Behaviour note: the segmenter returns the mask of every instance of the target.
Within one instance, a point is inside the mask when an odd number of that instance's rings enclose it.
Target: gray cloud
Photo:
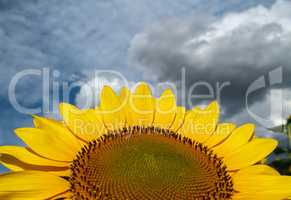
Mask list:
[[[291,15],[289,11],[291,8],[291,2],[279,0],[270,7],[257,6],[240,12],[233,12],[227,13],[219,17],[215,16],[196,15],[190,18],[177,18],[159,22],[147,28],[141,33],[136,35],[132,41],[129,51],[129,66],[136,67],[145,72],[146,77],[153,77],[159,81],[179,81],[182,67],[186,69],[186,83],[188,87],[197,81],[202,80],[214,84],[218,81],[221,82],[228,81],[232,84],[223,90],[221,102],[229,116],[240,112],[245,107],[244,96],[251,83],[263,75],[268,75],[268,72],[280,66],[283,66],[284,81],[281,86],[284,87],[291,84],[287,77],[291,75]],[[256,102],[265,97],[266,91],[258,91],[253,99],[252,103]]]
[[[13,76],[18,72],[27,68],[36,68],[47,67],[60,70],[62,75],[62,79],[67,79],[75,72],[90,75],[91,71],[97,68],[106,68],[117,69],[132,79],[136,78],[138,74],[134,71],[128,69],[126,61],[129,44],[134,35],[141,30],[145,25],[152,24],[154,21],[171,18],[178,16],[183,16],[191,14],[195,10],[203,10],[207,9],[211,12],[223,12],[224,7],[233,10],[252,6],[249,0],[245,1],[240,0],[235,2],[231,1],[227,3],[223,4],[221,2],[212,0],[207,3],[200,0],[187,0],[182,3],[169,0],[166,4],[164,0],[155,1],[150,4],[146,1],[134,2],[130,0],[114,1],[116,0],[102,1],[90,0],[78,3],[68,0],[61,1],[53,0],[49,2],[37,0],[29,0],[25,1],[17,0],[0,0],[0,63],[1,75],[0,84],[4,86],[0,93],[1,96],[6,96],[8,84]],[[39,80],[26,82],[23,89],[30,88],[29,93],[38,94],[40,89],[36,87]],[[25,101],[29,101],[28,97]]]
[[[62,75],[58,80],[71,80],[72,73],[85,74],[82,79],[91,74],[92,70],[99,68],[109,68],[118,70],[128,78],[133,80],[141,78],[140,73],[135,70],[127,68],[127,51],[134,35],[142,30],[145,26],[157,21],[177,17],[187,16],[199,10],[221,14],[226,10],[241,10],[253,6],[254,1],[248,0],[229,1],[211,0],[185,0],[182,5],[180,1],[171,1],[159,0],[150,2],[146,1],[118,0],[98,0],[77,1],[65,0],[61,1],[57,0],[46,1],[36,0],[0,0],[0,83],[1,87],[0,94],[0,109],[2,114],[0,124],[0,137],[2,144],[12,143],[16,141],[12,134],[14,128],[31,124],[30,118],[19,113],[9,104],[7,90],[10,80],[16,73],[28,68],[39,69],[46,66],[52,69],[58,69]],[[40,79],[36,77],[27,77],[18,84],[17,91],[18,100],[25,105],[32,106],[41,102],[41,89]],[[260,0],[255,3],[261,2],[265,3],[273,1]]]
[[[113,69],[119,71],[130,79],[139,79],[140,75],[134,70],[128,70],[126,65],[128,44],[136,33],[143,29],[146,24],[150,24],[154,21],[165,18],[183,15],[198,7],[201,1],[186,0],[183,4],[175,1],[170,1],[165,4],[165,0],[159,0],[149,3],[148,1],[116,0],[101,1],[91,0],[84,1],[58,0],[45,1],[39,0],[0,0],[0,83],[1,87],[0,94],[0,102],[1,118],[8,118],[0,120],[0,139],[4,144],[14,140],[8,140],[15,127],[24,123],[29,125],[30,121],[24,120],[24,115],[20,114],[10,105],[7,92],[9,83],[15,74],[25,69],[39,69],[46,67],[59,70],[61,75],[57,80],[78,81],[78,79],[92,79],[91,74],[96,69]],[[22,105],[33,106],[41,103],[42,86],[40,77],[30,76],[21,80],[17,86],[17,97]],[[77,78],[72,80],[72,75]]]
[[[128,0],[117,1],[113,0],[105,1],[100,1],[90,0],[82,2],[77,2],[68,0],[60,1],[53,0],[49,2],[45,1],[33,0],[24,1],[16,0],[0,0],[0,63],[1,75],[0,84],[5,87],[0,91],[0,96],[7,95],[7,89],[10,79],[18,72],[27,68],[38,68],[47,67],[60,70],[64,80],[67,79],[75,72],[90,75],[92,71],[97,68],[105,68],[116,69],[129,76],[129,78],[136,77],[136,73],[126,67],[127,50],[132,37],[147,24],[151,23],[155,20],[188,13],[199,4],[200,0],[194,1],[187,0],[183,5],[177,2],[162,3],[165,1],[156,1],[149,4],[145,1],[135,2]],[[24,89],[31,88],[30,93],[37,94],[38,90],[32,90],[38,85],[38,80],[31,83],[27,82]]]

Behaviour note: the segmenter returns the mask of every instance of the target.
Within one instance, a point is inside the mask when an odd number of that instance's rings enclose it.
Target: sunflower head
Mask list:
[[[172,198],[181,199],[195,199],[200,198],[213,199],[218,198],[229,199],[233,193],[233,185],[232,180],[221,160],[207,147],[188,138],[182,137],[176,133],[168,130],[162,129],[134,127],[131,129],[124,129],[120,132],[113,134],[109,134],[97,140],[91,142],[81,150],[71,166],[72,174],[70,181],[72,192],[76,195],[76,199],[93,199],[98,196],[103,198],[107,197],[114,198],[121,197],[142,199],[147,197],[152,197],[152,199],[168,199]]]
[[[0,175],[0,199],[122,199],[259,199],[285,199],[291,196],[291,178],[282,176],[272,168],[259,163],[275,149],[277,143],[274,139],[254,137],[254,127],[251,123],[237,127],[231,123],[219,123],[219,107],[217,102],[212,102],[205,108],[195,107],[187,112],[185,108],[176,105],[175,96],[170,89],[166,89],[158,98],[152,96],[149,86],[145,83],[140,83],[133,92],[123,87],[118,95],[108,86],[104,87],[100,95],[100,104],[95,108],[81,110],[74,106],[66,103],[60,104],[61,121],[34,116],[34,128],[22,128],[16,129],[16,133],[27,146],[0,146],[0,162],[13,172]]]

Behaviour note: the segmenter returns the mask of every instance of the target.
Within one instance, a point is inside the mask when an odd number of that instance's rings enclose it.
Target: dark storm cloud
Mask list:
[[[116,1],[112,0],[106,1],[99,1],[91,0],[79,2],[68,0],[60,1],[56,0],[48,1],[29,0],[25,1],[17,0],[0,0],[0,61],[1,75],[0,84],[4,85],[4,89],[0,91],[0,95],[7,95],[7,87],[12,76],[24,69],[48,67],[60,70],[64,79],[69,77],[74,72],[90,74],[96,68],[106,68],[115,69],[134,77],[134,72],[128,73],[129,72],[126,68],[126,56],[129,43],[133,36],[147,24],[157,19],[189,13],[200,2],[190,0],[181,5],[180,3],[171,1],[165,6],[160,0],[150,4],[145,1],[133,2],[129,0]]]
[[[209,9],[213,12],[222,12],[226,7],[239,9],[247,6],[251,6],[250,1],[244,1],[240,0],[235,3],[232,0],[225,4],[218,1],[209,0],[208,3],[200,0],[187,0],[182,3],[169,0],[165,5],[165,1],[161,0],[155,1],[149,4],[147,1],[142,1],[136,2],[129,0],[116,1],[112,0],[106,1],[99,1],[91,0],[79,2],[69,0],[59,1],[55,0],[49,1],[29,0],[25,1],[19,0],[0,0],[0,64],[1,72],[0,84],[4,86],[0,93],[1,96],[7,96],[7,90],[9,82],[14,75],[24,69],[48,67],[60,70],[64,80],[69,78],[73,72],[90,74],[94,69],[107,67],[118,70],[132,78],[136,77],[135,71],[128,70],[126,66],[127,49],[131,40],[138,31],[142,30],[144,26],[160,19],[164,19],[188,15],[196,9]],[[36,84],[31,81],[31,85],[28,81],[25,87],[35,88]],[[38,93],[38,90],[31,90],[30,93]]]
[[[181,73],[181,68],[185,68],[186,72],[186,83],[188,88],[195,83],[200,80],[208,82],[215,86],[216,81],[222,83],[227,81],[231,84],[223,89],[221,98],[221,102],[229,116],[241,111],[245,104],[245,97],[246,91],[252,82],[271,71],[281,66],[283,67],[284,79],[283,86],[291,85],[290,79],[291,71],[291,15],[289,11],[291,8],[291,2],[287,1],[278,1],[269,8],[260,6],[238,13],[230,13],[214,19],[213,17],[206,17],[200,14],[187,19],[174,19],[160,22],[148,28],[133,39],[130,47],[129,62],[132,67],[137,67],[143,71],[146,71],[146,76],[154,77],[159,81],[178,81]],[[255,102],[261,99],[265,96],[265,91],[261,91],[256,93],[251,102]]]
[[[1,84],[0,96],[1,102],[0,109],[3,116],[11,120],[0,120],[0,139],[3,143],[8,142],[7,135],[10,135],[19,123],[20,126],[23,115],[17,112],[11,105],[8,98],[8,87],[11,80],[15,74],[20,72],[25,69],[40,69],[46,67],[59,70],[61,75],[57,80],[60,81],[67,80],[72,81],[72,74],[78,74],[74,80],[94,78],[90,76],[95,69],[111,69],[116,70],[127,76],[128,79],[141,77],[133,70],[128,70],[126,65],[127,57],[127,51],[129,43],[135,34],[144,28],[145,24],[149,24],[159,19],[183,15],[189,13],[194,9],[199,6],[201,0],[187,0],[182,4],[176,1],[169,1],[165,4],[165,0],[159,0],[151,2],[146,1],[119,0],[121,1],[109,0],[98,1],[94,0],[79,1],[65,0],[52,0],[48,1],[42,0],[0,0],[0,86]],[[42,96],[42,86],[40,77],[32,76],[27,76],[18,83],[16,94],[21,105],[25,105],[32,106],[36,104],[41,104]]]
[[[265,0],[256,1],[248,0],[227,1],[213,0],[187,0],[183,1],[161,0],[151,1],[143,0],[139,1],[127,0],[88,0],[84,1],[62,0],[0,0],[0,83],[1,87],[0,94],[0,109],[2,114],[0,122],[0,140],[4,144],[15,140],[8,140],[12,134],[14,128],[31,122],[13,108],[9,101],[7,92],[8,86],[13,76],[17,73],[27,68],[39,69],[47,67],[60,70],[61,75],[60,80],[70,80],[73,73],[89,75],[98,67],[115,69],[119,71],[130,79],[140,79],[140,74],[135,70],[127,69],[127,52],[130,42],[136,33],[142,30],[144,26],[163,19],[191,15],[197,9],[220,14],[227,10],[240,10],[250,7],[261,2],[265,3]],[[29,76],[19,82],[17,89],[18,100],[23,104],[30,106],[41,103],[41,86],[39,77]],[[205,25],[201,24],[198,29],[208,29]],[[178,59],[184,59],[177,54]],[[88,77],[80,76],[84,79]],[[196,22],[197,29],[199,24]]]

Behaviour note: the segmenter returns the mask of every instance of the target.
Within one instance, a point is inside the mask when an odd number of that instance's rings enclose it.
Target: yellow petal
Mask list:
[[[0,155],[0,162],[2,157],[3,159],[3,155],[8,155],[12,157],[17,161],[15,164],[18,165],[22,166],[27,165],[29,168],[29,165],[47,166],[58,167],[67,167],[71,164],[67,162],[60,162],[44,158],[37,155],[28,150],[27,148],[18,146],[0,146]],[[13,164],[13,160],[12,163],[10,164]]]
[[[64,176],[69,174],[67,173],[66,173],[69,169],[70,162],[61,162],[55,161],[41,157],[30,150],[24,147],[14,146],[0,146],[0,163],[12,171],[34,170],[35,171],[44,171]]]
[[[130,103],[129,101],[130,110],[131,110],[134,121],[134,125],[142,126],[147,127],[152,125],[154,118],[154,99],[152,95],[151,90],[147,84],[145,83],[140,83],[136,88],[134,93],[131,96]]]
[[[185,119],[186,111],[184,107],[177,107],[176,112],[175,118],[171,126],[170,125],[170,130],[174,132],[177,132],[183,125]]]
[[[24,169],[14,164],[10,164],[8,163],[12,163],[6,160],[11,160],[10,156],[8,159],[7,157],[9,156],[4,156],[6,155],[2,156],[1,157],[1,162],[0,162],[3,166],[11,171],[15,171],[15,172],[19,171],[23,171]]]
[[[233,176],[234,189],[237,191],[233,197],[233,199],[238,200],[281,200],[286,199],[291,196],[291,176],[285,176],[263,175],[254,175],[246,176],[245,174],[241,174],[237,173],[237,174]]]
[[[100,99],[100,108],[105,126],[109,130],[117,130],[123,128],[125,124],[125,117],[122,112],[122,108],[121,105],[119,98],[112,89],[112,88],[108,86],[104,86],[104,87],[101,92]]]
[[[64,161],[69,161],[69,162],[73,160],[76,154],[81,148],[76,147],[81,144],[79,144],[77,139],[72,135],[63,134],[58,132],[53,132],[46,130],[35,128],[20,128],[15,130],[16,134],[35,152],[42,156],[53,160]]]
[[[276,147],[278,143],[276,140],[268,138],[264,139],[255,139],[240,148],[234,152],[230,153],[226,156],[224,158],[224,162],[226,165],[228,170],[235,170],[247,167],[256,163],[260,161],[270,154]]]
[[[192,138],[193,139],[194,135],[193,137],[194,133],[193,135],[194,124],[193,122],[196,116],[196,112],[194,112],[190,110],[186,112],[184,122],[182,126],[181,127],[178,132],[182,135],[186,137]]]
[[[246,168],[242,169],[237,172],[238,175],[239,173],[239,176],[244,176],[261,175],[281,175],[276,170],[271,167],[267,165],[257,164],[258,165],[253,165]]]
[[[107,130],[104,125],[102,118],[98,109],[93,109],[81,110],[72,105],[65,103],[61,103],[59,107],[60,107],[60,112],[65,122],[68,127],[76,136],[85,140],[86,141],[94,140],[102,135],[107,132]]]
[[[71,175],[71,171],[69,167],[68,169],[61,170],[47,171],[47,172],[52,174],[56,176],[63,177],[69,177]]]
[[[33,122],[36,128],[51,130],[53,130],[61,132],[66,131],[64,132],[69,132],[61,121],[59,121],[52,119],[42,117],[35,115],[33,115]]]
[[[213,147],[222,142],[230,135],[235,128],[236,127],[235,124],[229,123],[220,123],[222,124],[218,124],[217,128],[214,134],[209,138],[207,140],[204,144],[209,147]]]
[[[226,156],[226,155],[231,153],[238,149],[242,146],[244,145],[253,137],[254,131],[255,126],[252,124],[245,124],[235,129],[229,137],[223,142],[217,146],[216,145],[213,149],[215,153],[222,157]]]
[[[27,171],[18,172],[8,173],[0,175],[0,199],[11,200],[22,200],[43,199],[47,199],[64,192],[69,189],[70,185],[66,180],[48,173],[41,172]]]
[[[120,91],[119,99],[122,105],[123,102],[124,104],[129,100],[131,92],[130,92],[129,88],[126,87],[122,87]]]
[[[33,117],[33,121],[36,127],[36,128],[50,132],[54,134],[58,137],[60,137],[64,140],[70,141],[71,148],[78,150],[85,144],[82,140],[77,139],[72,133],[65,125],[63,122],[58,121],[41,117],[34,115]]]
[[[23,162],[10,155],[6,154],[2,154],[2,156],[0,156],[0,163],[8,169],[14,172],[25,171],[32,171],[30,170],[37,171],[46,172],[59,176],[69,176],[71,172],[69,167],[69,163],[66,167],[52,166],[38,165],[28,164]]]
[[[179,131],[181,134],[194,140],[202,143],[210,137],[214,132],[216,128],[219,116],[219,107],[217,102],[212,102],[212,103],[208,105],[206,109],[203,110],[197,107],[196,107],[186,115],[185,121],[182,127]]]
[[[126,87],[122,87],[120,91],[120,93],[119,97],[123,114],[125,117],[127,127],[128,126],[134,126],[134,119],[132,115],[132,112],[130,108],[129,101],[130,103],[131,94],[130,90]]]
[[[176,100],[175,96],[171,90],[170,89],[166,89],[159,98],[156,103],[155,115],[154,124],[155,127],[168,128],[172,124],[175,117],[176,109]]]
[[[57,195],[52,199],[57,200],[69,200],[73,199],[73,195],[72,192],[68,191],[69,192],[62,193],[58,195]]]

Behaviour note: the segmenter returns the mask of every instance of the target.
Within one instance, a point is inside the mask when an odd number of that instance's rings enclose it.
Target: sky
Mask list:
[[[60,0],[45,1],[41,0],[0,0],[0,112],[0,145],[23,144],[14,135],[13,130],[18,127],[32,126],[31,112],[20,112],[14,104],[11,89],[15,88],[15,100],[20,106],[28,108],[37,108],[50,99],[49,107],[34,111],[35,114],[58,118],[57,108],[56,104],[61,101],[68,101],[82,107],[98,103],[97,94],[105,83],[117,90],[124,84],[131,86],[141,80],[147,81],[155,87],[158,83],[165,82],[175,84],[179,103],[188,107],[193,104],[204,105],[217,98],[222,106],[222,115],[221,120],[235,122],[239,124],[249,122],[256,123],[259,135],[275,136],[267,128],[281,123],[291,112],[291,83],[290,79],[291,71],[291,0],[259,0],[255,1],[245,0],[183,0],[178,1],[162,0],[149,1],[119,0],[88,0],[84,1]],[[184,90],[188,93],[195,90],[196,94],[213,94],[197,98],[187,98],[179,93]],[[49,88],[44,88],[42,83],[48,73]],[[20,76],[14,87],[13,82]]]

